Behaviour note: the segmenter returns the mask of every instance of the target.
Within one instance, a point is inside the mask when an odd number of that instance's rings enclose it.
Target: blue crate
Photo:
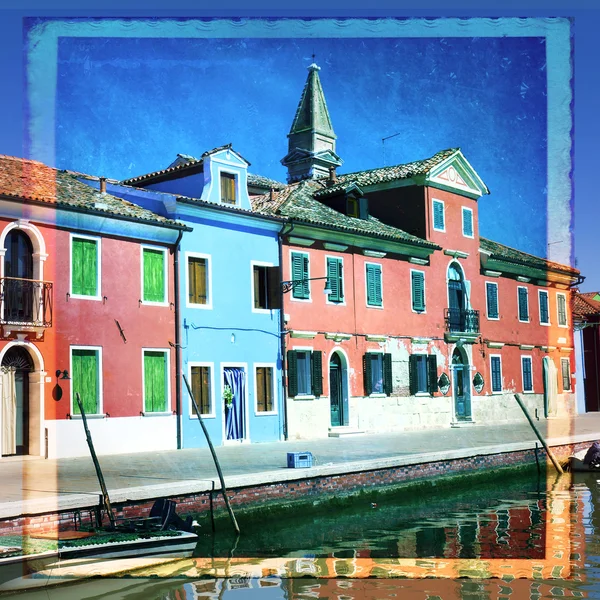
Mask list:
[[[305,468],[312,467],[313,457],[311,452],[287,452],[287,468]]]

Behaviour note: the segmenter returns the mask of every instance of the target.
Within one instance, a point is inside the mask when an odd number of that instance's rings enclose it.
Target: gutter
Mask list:
[[[176,406],[176,438],[178,450],[182,448],[182,422],[181,399],[181,380],[180,376],[181,366],[181,352],[180,315],[180,302],[179,279],[179,247],[183,234],[183,230],[181,230],[174,246],[174,292],[175,314],[175,363],[176,379],[175,384]]]

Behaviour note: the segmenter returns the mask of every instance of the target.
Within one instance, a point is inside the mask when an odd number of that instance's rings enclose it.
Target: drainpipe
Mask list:
[[[176,431],[177,449],[182,449],[182,433],[181,394],[181,379],[180,375],[181,369],[181,348],[180,321],[179,264],[179,247],[183,234],[183,230],[180,230],[174,248],[174,292],[175,314],[175,357],[176,383],[175,387],[176,399],[176,416],[177,420]]]
[[[287,371],[284,367],[285,361],[285,327],[284,294],[281,285],[279,290],[281,307],[280,310],[280,349],[281,357],[282,379],[282,391],[283,413],[284,418],[283,429],[284,439],[288,441],[288,423],[286,386],[283,381],[286,376]],[[278,233],[279,261],[281,272],[283,274],[283,236],[291,233],[294,228],[294,224],[290,223],[285,225]],[[290,229],[284,232],[286,225],[289,225]]]

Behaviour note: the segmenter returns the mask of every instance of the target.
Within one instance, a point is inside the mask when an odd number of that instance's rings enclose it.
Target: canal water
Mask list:
[[[218,522],[218,536],[212,536],[209,523],[193,556],[153,570],[141,571],[135,577],[94,580],[8,596],[22,600],[79,600],[85,598],[116,598],[131,600],[252,599],[295,600],[324,599],[347,600],[379,599],[442,600],[457,598],[490,600],[564,598],[600,598],[600,480],[595,474],[540,475],[535,471],[503,471],[494,479],[472,479],[449,486],[429,486],[363,494],[349,502],[339,498],[297,510],[292,514],[276,512],[250,520],[239,516],[243,535],[237,540],[227,532],[227,522]]]

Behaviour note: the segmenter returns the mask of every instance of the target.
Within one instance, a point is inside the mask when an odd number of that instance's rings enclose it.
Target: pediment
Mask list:
[[[213,153],[208,157],[211,160],[226,162],[227,164],[241,168],[247,168],[250,164],[240,155],[231,148],[226,148]]]
[[[428,174],[426,178],[426,185],[430,185],[476,198],[489,193],[488,188],[470,164],[463,155],[461,151],[456,152],[433,168]]]

